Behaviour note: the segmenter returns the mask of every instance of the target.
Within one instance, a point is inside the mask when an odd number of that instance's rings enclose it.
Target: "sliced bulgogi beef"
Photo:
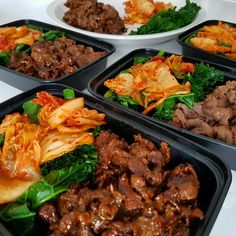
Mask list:
[[[182,202],[185,201],[189,201],[197,199],[198,192],[199,188],[199,182],[195,171],[191,165],[183,164],[178,166],[172,171],[171,171],[167,181],[167,187],[169,191],[173,190],[177,190],[178,192],[178,199],[176,199],[176,195],[175,197],[175,201],[178,200],[178,201]]]
[[[107,53],[105,51],[101,52],[95,52],[92,47],[87,47],[83,45],[77,45],[75,41],[64,36],[59,38],[55,42],[44,40],[38,42],[33,45],[31,50],[31,54],[29,55],[25,53],[19,53],[15,51],[12,52],[8,67],[17,71],[28,75],[37,77],[41,79],[47,80],[51,80],[69,74],[102,57]]]
[[[44,214],[52,205],[45,204],[42,208],[40,216],[45,222],[49,223],[51,235],[100,235],[105,236],[112,235],[127,236],[138,235],[142,236],[189,235],[192,219],[203,219],[203,212],[197,207],[197,200],[199,188],[200,187],[196,172],[190,164],[182,164],[176,167],[172,170],[165,170],[167,164],[170,160],[170,149],[166,143],[161,143],[159,149],[151,142],[139,135],[134,135],[134,143],[129,144],[115,134],[108,131],[102,131],[96,139],[96,145],[99,155],[99,164],[95,176],[95,181],[91,183],[87,183],[83,185],[76,185],[60,196],[58,202],[54,203],[53,211],[58,212],[59,219],[48,221],[49,214]],[[157,181],[149,180],[150,176],[159,174],[160,172],[161,176]]]
[[[47,203],[43,205],[44,206],[40,208],[38,212],[39,217],[45,221],[45,222],[49,224],[56,223],[57,223],[59,219],[58,212],[55,206],[51,203]]]
[[[66,22],[70,25],[85,30],[100,33],[114,34],[116,35],[123,34],[126,30],[123,20],[120,18],[119,14],[114,7],[108,4],[101,3],[93,0],[68,0],[64,5],[70,9],[64,14],[63,19]]]
[[[214,91],[207,96],[205,100],[201,102],[195,103],[193,109],[188,108],[185,104],[178,104],[174,112],[174,117],[170,124],[178,127],[187,129],[196,133],[204,135],[221,140],[229,144],[236,144],[236,132],[235,134],[236,126],[236,81],[227,81],[225,85],[220,86],[216,87]]]

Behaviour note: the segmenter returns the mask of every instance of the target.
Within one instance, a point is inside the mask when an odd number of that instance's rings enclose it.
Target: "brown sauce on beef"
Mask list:
[[[183,235],[189,235],[190,231],[191,223],[194,218],[203,219],[203,212],[197,207],[197,198],[200,185],[195,171],[192,165],[188,164],[181,164],[171,170],[166,170],[166,166],[170,160],[170,151],[167,143],[161,143],[159,149],[150,141],[143,138],[139,135],[134,135],[135,142],[130,145],[113,133],[106,131],[102,131],[96,139],[96,144],[99,155],[99,164],[95,176],[95,183],[92,184],[88,183],[82,186],[75,186],[65,193],[62,193],[57,203],[47,203],[39,210],[39,216],[50,225],[50,235],[101,235],[105,236],[110,235],[138,235],[142,236],[147,235]]]
[[[61,77],[67,75],[104,56],[106,53],[105,51],[99,52],[95,52],[92,47],[87,47],[83,45],[76,44],[76,41],[63,36],[54,41],[50,41],[44,40],[38,42],[33,45],[31,51],[30,55],[24,52],[20,53],[16,51],[12,51],[10,60],[7,66],[10,68],[22,73],[39,78],[45,80],[50,80]]]

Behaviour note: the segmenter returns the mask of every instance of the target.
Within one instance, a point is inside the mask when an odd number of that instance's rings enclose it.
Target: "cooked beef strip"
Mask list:
[[[161,143],[159,149],[151,142],[139,135],[134,135],[134,143],[130,144],[127,143],[116,135],[108,131],[102,131],[95,141],[99,156],[99,164],[95,176],[95,182],[74,186],[60,196],[58,202],[54,206],[59,216],[58,221],[48,221],[46,216],[41,218],[50,224],[50,231],[52,236],[71,235],[97,235],[108,236],[112,235],[123,236],[129,236],[138,235],[143,236],[190,235],[190,229],[189,228],[193,218],[203,219],[203,212],[197,207],[197,199],[199,188],[199,182],[195,171],[190,164],[182,164],[176,167],[172,170],[165,170],[166,166],[170,160],[170,149],[166,143]],[[158,176],[159,173],[161,177],[157,182],[153,176]],[[45,204],[42,209],[46,209],[48,204]]]
[[[52,203],[48,202],[49,203],[45,203],[39,210],[38,213],[39,217],[45,221],[45,222],[49,224],[56,223],[57,223],[59,219],[58,212],[56,208]]]
[[[230,144],[236,144],[236,137],[235,133],[236,121],[236,81],[227,81],[225,85],[220,86],[216,87],[214,91],[207,96],[205,100],[201,102],[195,103],[193,109],[188,108],[185,104],[178,104],[174,112],[174,117],[170,124],[179,127],[187,129],[193,132],[215,138]]]
[[[132,188],[129,182],[129,180],[126,174],[123,174],[120,178],[118,188],[119,192],[124,196],[124,208],[125,214],[131,215],[135,215],[140,213],[140,211],[144,208],[144,204],[140,195],[132,190]]]
[[[151,217],[146,217],[143,215],[142,215],[135,220],[136,230],[135,232],[134,230],[134,235],[160,236],[165,235],[165,225],[164,218],[160,215],[159,215],[157,211],[153,211],[153,213]]]
[[[179,193],[179,201],[188,201],[197,199],[198,192],[199,186],[199,182],[195,171],[191,165],[184,164],[180,164],[182,165],[177,166],[170,174],[167,181],[167,187],[170,191],[173,189],[177,189]]]
[[[113,34],[117,35],[122,34],[127,31],[126,30],[123,20],[120,18],[119,14],[114,7],[108,4],[101,3],[93,0],[68,0],[64,5],[70,9],[64,14],[63,19],[68,24],[81,29],[94,32],[100,33]]]
[[[146,203],[150,202],[154,195],[155,188],[151,187],[147,187],[145,179],[141,176],[133,175],[131,175],[131,185],[132,189],[134,189],[142,198]]]

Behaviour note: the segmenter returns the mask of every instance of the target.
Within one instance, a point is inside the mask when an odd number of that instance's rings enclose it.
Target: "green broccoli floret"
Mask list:
[[[175,95],[171,96],[167,99],[159,106],[157,107],[155,112],[152,117],[158,119],[162,121],[167,122],[173,119],[174,114],[174,110],[176,106],[177,103],[182,103],[189,107],[190,109],[193,107],[194,101],[194,94],[192,93],[188,94],[182,95]]]
[[[47,163],[42,164],[40,168],[43,176],[45,176],[54,170],[58,170],[71,167],[73,165],[78,164],[82,164],[86,161],[97,160],[97,156],[98,156],[95,145],[91,144],[89,145],[83,145],[79,146],[74,150],[70,152],[65,154],[62,156],[55,159],[51,161],[45,162]]]
[[[188,81],[191,83],[191,92],[194,93],[194,101],[196,102],[201,101],[205,98],[207,93],[211,92],[216,85],[217,83],[225,81],[224,80],[224,74],[222,71],[218,70],[213,67],[208,65],[209,64],[200,63],[196,63],[194,72],[186,74],[184,81],[184,83]]]

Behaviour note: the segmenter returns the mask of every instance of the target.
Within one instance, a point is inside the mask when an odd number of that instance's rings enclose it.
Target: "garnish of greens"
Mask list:
[[[59,38],[64,36],[65,34],[66,33],[56,30],[52,30],[50,31],[49,31],[45,33],[40,36],[39,41],[44,39],[45,40],[49,41],[53,41],[53,42]]]
[[[0,55],[0,65],[6,66],[8,63],[10,59],[10,52],[8,51],[4,52],[1,52]]]
[[[194,94],[192,93],[188,94],[182,95],[177,95],[171,96],[167,99],[159,106],[157,107],[155,112],[152,116],[152,117],[166,122],[172,120],[174,115],[174,110],[176,106],[177,103],[182,103],[186,105],[187,107],[191,109],[193,107],[194,101]]]
[[[43,39],[49,41],[53,41],[53,42],[59,38],[64,36],[66,32],[62,32],[57,30],[52,30],[42,34],[38,41],[42,41]],[[11,51],[0,52],[0,65],[5,66],[7,65],[10,60],[11,55]],[[31,46],[24,44],[18,44],[16,48],[13,50],[15,50],[19,53],[26,53],[29,55],[31,52]],[[44,31],[42,27],[37,26],[30,24],[26,25],[28,28],[40,31]]]
[[[39,123],[38,120],[38,114],[40,111],[42,107],[40,105],[36,104],[31,101],[28,101],[23,104],[24,113],[28,115],[30,119],[33,123],[37,124]]]
[[[4,135],[0,134],[0,147],[2,147],[4,143],[5,138]]]
[[[6,223],[8,227],[13,228],[16,235],[34,235],[34,231],[37,230],[36,219],[38,210],[42,204],[50,200],[55,200],[59,194],[68,190],[70,186],[86,181],[92,178],[92,174],[96,171],[96,167],[98,162],[98,154],[94,144],[86,144],[77,147],[76,149],[61,156],[51,161],[45,163],[40,166],[42,175],[42,179],[29,187],[29,189],[16,199],[16,201],[0,207],[0,218]],[[41,107],[36,107],[34,103],[30,101],[23,104],[24,112],[30,115],[30,119],[34,122],[37,121],[36,117],[39,112]],[[67,89],[62,92],[67,99],[74,97],[74,91]],[[94,133],[96,137],[102,129],[99,127],[90,131]],[[4,136],[0,137],[0,142],[4,143]]]
[[[151,34],[165,32],[178,29],[187,25],[191,23],[197,15],[201,8],[201,7],[196,4],[197,3],[190,2],[190,0],[186,0],[186,5],[181,8],[178,10],[175,8],[177,7],[171,8],[167,11],[161,11],[149,19],[147,23],[144,25],[140,26],[137,30],[138,31],[133,31],[129,34],[131,35],[138,35]]]
[[[201,62],[202,63],[196,63],[194,73],[187,73],[183,82],[189,81],[191,84],[191,92],[194,93],[194,100],[195,102],[202,101],[205,97],[207,93],[211,92],[217,83],[225,81],[224,80],[224,74],[223,72],[216,69],[215,68]]]
[[[135,100],[128,96],[120,96],[116,94],[114,90],[108,90],[104,95],[105,98],[109,100],[115,101],[119,103],[121,105],[128,108],[134,108],[134,106],[139,106],[139,103],[135,101]]]
[[[191,83],[191,93],[184,95],[178,95],[172,96],[165,100],[161,105],[157,107],[155,113],[151,117],[167,122],[172,120],[175,108],[178,103],[182,103],[191,109],[195,102],[201,101],[205,99],[206,95],[212,91],[216,84],[224,81],[224,73],[202,62],[195,64],[195,70],[193,73],[189,73],[185,75],[184,83],[188,81]]]
[[[74,90],[67,88],[69,89],[64,89],[63,92],[64,98],[65,100],[69,100],[75,98],[75,94]]]
[[[169,97],[159,106],[155,109],[154,113],[149,115],[156,119],[166,122],[171,121],[173,118],[174,111],[176,107],[177,103],[182,103],[191,109],[195,103],[204,100],[207,94],[208,94],[213,90],[216,85],[224,81],[224,73],[202,62],[200,63],[195,63],[195,69],[193,73],[184,74],[184,78],[183,83],[186,83],[188,80],[191,84],[191,93],[182,95],[174,95]],[[143,108],[134,100],[128,96],[120,96],[116,94],[114,90],[108,90],[104,95],[105,98],[109,100],[114,101],[127,108],[130,108],[134,110],[140,110]],[[138,63],[144,63],[147,61],[147,57],[143,56],[138,56],[134,60],[134,65]],[[158,55],[163,56],[165,51],[161,49]],[[125,72],[129,72],[128,68]]]

